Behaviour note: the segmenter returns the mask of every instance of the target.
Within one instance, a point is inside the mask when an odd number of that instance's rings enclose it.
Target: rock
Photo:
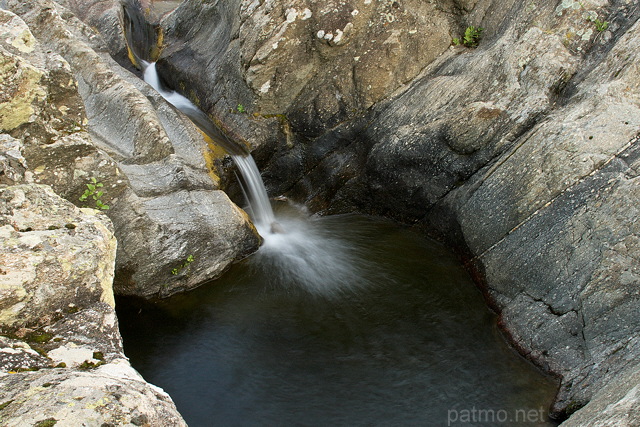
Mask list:
[[[86,305],[98,299],[114,306],[112,287],[116,242],[111,225],[107,218],[93,210],[82,210],[57,196],[49,187],[38,185],[20,185],[0,189],[0,232],[2,236],[0,254],[1,265],[0,280],[0,324],[13,327],[39,323],[43,317],[67,308],[69,304]]]
[[[501,2],[488,0],[439,2],[438,8],[424,2],[289,2],[234,1],[230,2],[187,2],[161,21],[167,43],[158,65],[163,78],[242,138],[251,140],[272,194],[282,192],[325,212],[366,211],[420,224],[458,248],[478,273],[515,346],[541,367],[563,378],[552,414],[564,417],[591,401],[584,413],[611,403],[610,421],[620,420],[614,409],[633,401],[633,386],[622,382],[640,356],[638,310],[638,212],[632,201],[637,199],[639,113],[638,80],[639,9],[630,2],[575,1]],[[120,250],[118,258],[124,293],[161,294],[162,274],[170,280],[167,293],[193,286],[186,277],[209,278],[215,271],[198,271],[203,254],[168,236],[195,236],[207,219],[188,229],[189,206],[212,195],[202,164],[185,160],[188,154],[206,151],[193,141],[182,152],[168,135],[181,117],[155,96],[145,94],[143,85],[111,65],[108,58],[95,52],[99,43],[95,36],[81,43],[67,33],[86,36],[92,33],[76,21],[62,22],[64,11],[52,3],[42,10],[34,1],[10,4],[35,28],[44,24],[57,35],[50,49],[63,55],[77,77],[90,120],[89,129],[102,150],[117,162],[131,189],[118,194],[110,211],[126,249],[127,223],[145,232],[131,235],[131,251]],[[47,74],[14,58],[33,41],[9,36],[2,56],[14,85],[28,82],[37,88],[11,100],[6,124],[15,139],[37,114],[49,114],[65,122],[41,102]],[[478,49],[448,46],[452,37],[459,37],[469,25],[485,28]],[[144,250],[136,253],[144,236],[156,230],[161,238]],[[226,206],[231,217],[239,213],[216,195],[208,201]],[[144,271],[156,282],[147,288],[136,274]],[[156,266],[145,259],[149,254],[169,262]],[[611,23],[607,29],[596,27],[595,18]],[[186,125],[176,134],[189,135],[194,131]],[[181,219],[175,229],[166,218]],[[126,127],[131,117],[137,117],[136,126]],[[30,165],[27,140],[24,157]]]
[[[7,185],[12,185],[24,182],[27,169],[26,161],[23,156],[23,146],[20,140],[17,140],[6,134],[0,134],[0,186]]]
[[[561,424],[564,427],[630,427],[640,424],[640,369],[636,366],[632,366],[604,385],[595,395],[589,404],[575,413],[569,420]]]
[[[42,95],[29,101],[34,112],[21,126],[10,129],[13,137],[24,140],[26,162],[33,169],[35,182],[50,184],[59,194],[78,205],[102,209],[113,221],[118,242],[115,292],[146,297],[165,296],[195,287],[221,274],[231,262],[246,256],[258,247],[260,239],[248,218],[219,188],[222,162],[191,123],[138,78],[118,65],[107,53],[107,46],[96,33],[55,2],[43,0],[7,3],[29,23],[29,27],[9,12],[3,11],[10,32],[14,21],[29,35],[32,45],[29,56],[20,60],[20,64],[33,63],[40,76],[38,90]],[[51,116],[62,123],[55,128],[45,127],[36,118],[48,113],[46,109],[57,103],[66,107],[51,108]],[[46,65],[50,56],[60,63],[55,76]],[[110,13],[105,3],[96,2],[93,11],[100,10]],[[180,268],[188,257],[194,258],[188,269]],[[41,107],[38,100],[45,96],[51,99]],[[93,185],[101,185],[96,191],[90,189]],[[177,268],[182,274],[171,274]],[[168,211],[181,217],[172,217]]]
[[[100,32],[101,36],[100,40],[104,42],[109,52],[124,65],[127,54],[127,50],[120,24],[120,2],[115,0],[57,0],[56,2],[65,8],[71,11],[80,19],[92,28],[96,29]]]
[[[37,351],[33,349],[30,345],[23,341],[3,336],[0,336],[0,370],[3,374],[7,372],[28,371],[51,367],[51,360]]]
[[[117,259],[124,257],[124,291],[145,296],[175,293],[216,276],[234,259],[254,250],[260,240],[245,215],[217,187],[219,179],[212,170],[217,162],[193,126],[135,78],[93,50],[104,46],[97,35],[54,2],[37,2],[10,2],[9,6],[29,17],[40,42],[20,17],[0,9],[0,106],[1,112],[0,183],[0,424],[9,426],[34,425],[135,425],[186,426],[169,396],[159,388],[149,384],[132,368],[124,355],[115,312],[112,285],[116,260],[114,229],[105,212],[118,220],[115,230],[122,240]],[[163,252],[177,258],[163,269]],[[78,205],[104,209],[80,208],[61,198],[58,193]],[[100,123],[117,125],[116,131],[100,127]],[[149,287],[147,272],[159,280]],[[193,239],[201,250],[180,239]],[[114,101],[105,101],[104,94],[114,95]],[[172,145],[169,136],[180,140]]]
[[[77,207],[54,193],[50,187],[39,184],[23,184],[0,187],[0,334],[0,425],[18,426],[41,422],[72,426],[82,424],[147,425],[172,426],[185,424],[168,395],[156,387],[146,383],[130,365],[124,354],[115,311],[112,285],[116,251],[116,242],[110,221],[104,214],[96,210]]]
[[[158,63],[158,70],[173,88],[180,89],[198,102],[210,114],[220,119],[231,131],[252,143],[254,147],[268,146],[271,153],[278,145],[298,142],[289,137],[292,130],[302,138],[314,137],[346,120],[356,117],[368,108],[414,78],[433,60],[448,49],[455,19],[452,1],[436,6],[421,1],[395,2],[337,2],[323,3],[298,0],[286,3],[275,1],[259,2],[185,3],[162,21],[166,46]],[[198,30],[207,25],[208,31]]]
[[[476,257],[476,263],[484,272],[489,290],[504,310],[503,316],[517,343],[539,363],[564,377],[555,411],[586,404],[598,388],[597,384],[618,374],[638,353],[638,348],[629,343],[640,334],[640,325],[635,314],[640,307],[640,299],[635,288],[639,279],[633,254],[639,251],[637,219],[640,213],[629,201],[638,197],[638,137],[640,106],[637,95],[623,89],[640,85],[638,71],[627,65],[634,47],[640,40],[640,27],[637,23],[613,47],[608,57],[578,84],[570,101],[527,134],[490,169],[479,175],[473,184],[449,194],[445,200],[456,211],[465,240]]]
[[[162,426],[186,425],[168,395],[156,387],[145,382],[131,366],[124,355],[115,312],[112,286],[116,249],[116,243],[111,224],[105,215],[93,209],[80,209],[55,194],[50,187],[37,183],[0,187],[0,333],[0,424],[10,426],[19,426],[44,421],[68,426],[84,424],[142,425],[146,423]]]
[[[27,336],[25,341],[0,337],[0,355],[4,356],[0,376],[0,422],[7,426],[20,426],[29,423],[49,421],[61,426],[90,425],[139,425],[182,426],[186,425],[169,396],[159,388],[149,384],[132,368],[123,353],[115,312],[109,304],[96,303],[83,309],[75,306],[69,307],[59,320]]]
[[[123,359],[118,363],[108,364],[91,371],[81,372],[71,372],[66,369],[54,369],[5,375],[0,378],[2,389],[0,394],[4,407],[0,416],[4,426],[20,426],[30,423],[61,426],[98,425],[140,426],[144,425],[163,426],[186,426],[184,420],[179,416],[171,399],[165,392],[144,382],[140,376]],[[51,424],[44,424],[47,420]]]

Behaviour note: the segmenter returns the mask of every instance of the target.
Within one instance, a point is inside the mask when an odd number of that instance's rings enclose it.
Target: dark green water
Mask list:
[[[167,390],[190,426],[356,426],[553,425],[546,416],[556,385],[515,354],[505,343],[496,325],[496,318],[486,307],[481,296],[457,260],[439,245],[390,222],[354,215],[309,218],[291,207],[282,206],[277,215],[287,234],[269,236],[260,252],[233,267],[222,278],[191,293],[144,305],[125,300],[118,301],[120,325],[127,354],[135,368],[149,381]]]

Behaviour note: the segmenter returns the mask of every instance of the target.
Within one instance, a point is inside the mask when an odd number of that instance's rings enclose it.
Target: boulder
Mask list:
[[[122,425],[187,426],[168,395],[159,388],[147,383],[130,365],[123,353],[115,312],[110,305],[99,302],[84,308],[72,305],[63,312],[58,320],[35,331],[25,332],[19,329],[18,334],[23,336],[23,340],[0,337],[0,355],[2,359],[0,367],[0,421],[4,426],[43,425],[74,426],[79,425]]]
[[[564,427],[632,427],[640,424],[640,370],[637,365],[628,368],[599,390],[588,404],[577,412],[567,421],[561,424]]]
[[[12,111],[25,111],[2,127],[13,137],[23,141],[25,161],[33,171],[34,182],[50,184],[56,192],[77,205],[102,209],[113,221],[119,244],[116,262],[115,293],[147,297],[166,296],[195,287],[221,274],[232,262],[248,255],[258,247],[260,238],[246,215],[220,190],[221,156],[210,147],[193,125],[136,76],[118,65],[108,54],[107,45],[98,34],[57,3],[46,0],[7,3],[22,19],[7,11],[1,11],[7,36],[0,45],[10,65],[32,71],[12,74],[30,76],[28,81],[3,81],[8,91],[17,84],[35,88],[22,97],[9,97]],[[24,34],[29,53],[20,52],[15,34]],[[95,10],[112,10],[95,6]]]
[[[130,365],[124,354],[115,311],[112,285],[116,252],[116,241],[110,220],[99,210],[77,207],[54,193],[51,187],[40,184],[19,183],[0,187],[0,423],[4,426],[41,425],[154,425],[163,426],[186,425],[168,395],[158,388],[147,383]],[[21,159],[18,143],[14,141],[4,158]]]
[[[110,222],[103,214],[91,209],[82,210],[59,197],[48,186],[23,184],[0,189],[0,293],[0,324],[9,327],[16,327],[39,323],[56,311],[60,312],[72,304],[85,306],[95,301],[102,301],[114,306],[112,286],[116,246],[116,242]]]

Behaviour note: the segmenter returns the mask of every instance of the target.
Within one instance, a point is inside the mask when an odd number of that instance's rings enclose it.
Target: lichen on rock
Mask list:
[[[64,310],[69,304],[85,304],[89,301],[99,300],[114,306],[112,287],[116,242],[110,222],[106,217],[92,210],[81,210],[58,196],[49,187],[38,185],[19,185],[0,189],[0,228],[2,235],[0,254],[2,273],[0,277],[1,300],[0,323],[12,327],[35,323],[48,313]]]

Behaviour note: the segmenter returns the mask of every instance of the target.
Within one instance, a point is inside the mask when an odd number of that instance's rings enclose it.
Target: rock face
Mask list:
[[[119,243],[116,264],[115,293],[147,297],[166,296],[195,287],[219,275],[232,262],[253,252],[259,245],[259,237],[245,214],[219,189],[221,161],[190,122],[170,106],[140,79],[124,69],[107,55],[107,46],[102,38],[57,2],[43,1],[8,2],[8,6],[24,19],[6,11],[0,11],[3,36],[0,51],[8,78],[3,80],[3,102],[2,130],[24,143],[24,158],[33,172],[34,182],[50,184],[56,192],[77,205],[103,209],[113,222]],[[115,6],[98,2],[89,9],[98,14],[101,28],[112,28],[109,45],[117,51],[123,45],[122,36],[116,38]],[[17,91],[18,86],[29,89]]]
[[[44,425],[64,426],[95,425],[141,426],[145,425],[162,426],[183,426],[187,425],[177,412],[168,395],[160,389],[149,386],[130,366],[113,363],[90,371],[75,373],[71,376],[62,369],[52,369],[44,371],[13,374],[0,378],[3,389],[1,393],[3,401],[8,404],[3,410],[2,421],[5,426],[23,426],[26,422]]]
[[[220,273],[229,263],[254,249],[259,241],[245,214],[218,189],[217,161],[193,126],[133,76],[93,49],[102,46],[101,38],[55,2],[1,2],[21,14],[31,25],[10,11],[0,10],[0,253],[0,424],[8,426],[39,425],[129,425],[186,426],[168,394],[143,380],[124,355],[114,307],[114,266],[118,264],[119,292],[147,296],[169,294],[192,287]]]
[[[385,215],[421,225],[459,249],[482,278],[488,296],[517,347],[540,366],[563,379],[552,414],[562,418],[588,402],[603,385],[618,377],[640,354],[640,293],[638,212],[636,208],[640,122],[638,51],[640,9],[634,1],[501,1],[401,2],[289,2],[227,1],[185,2],[162,22],[167,47],[158,62],[161,73],[176,88],[184,87],[203,107],[257,147],[255,152],[271,194],[284,193],[321,211],[338,212],[357,210]],[[449,45],[469,24],[484,28],[478,49]]]
[[[112,286],[116,253],[116,242],[111,221],[98,210],[77,207],[55,194],[50,186],[26,183],[30,175],[21,173],[24,163],[19,142],[9,139],[0,155],[16,162],[8,168],[3,164],[2,177],[11,177],[14,185],[0,187],[0,424],[5,426],[40,425],[154,425],[163,426],[186,425],[168,395],[156,387],[145,382],[131,366],[124,355],[115,312]]]
[[[597,426],[608,427],[630,427],[640,424],[640,398],[639,394],[640,388],[640,371],[637,366],[632,366],[619,375],[611,382],[598,391],[588,405],[578,411],[566,422],[561,425],[568,427],[593,427]]]

